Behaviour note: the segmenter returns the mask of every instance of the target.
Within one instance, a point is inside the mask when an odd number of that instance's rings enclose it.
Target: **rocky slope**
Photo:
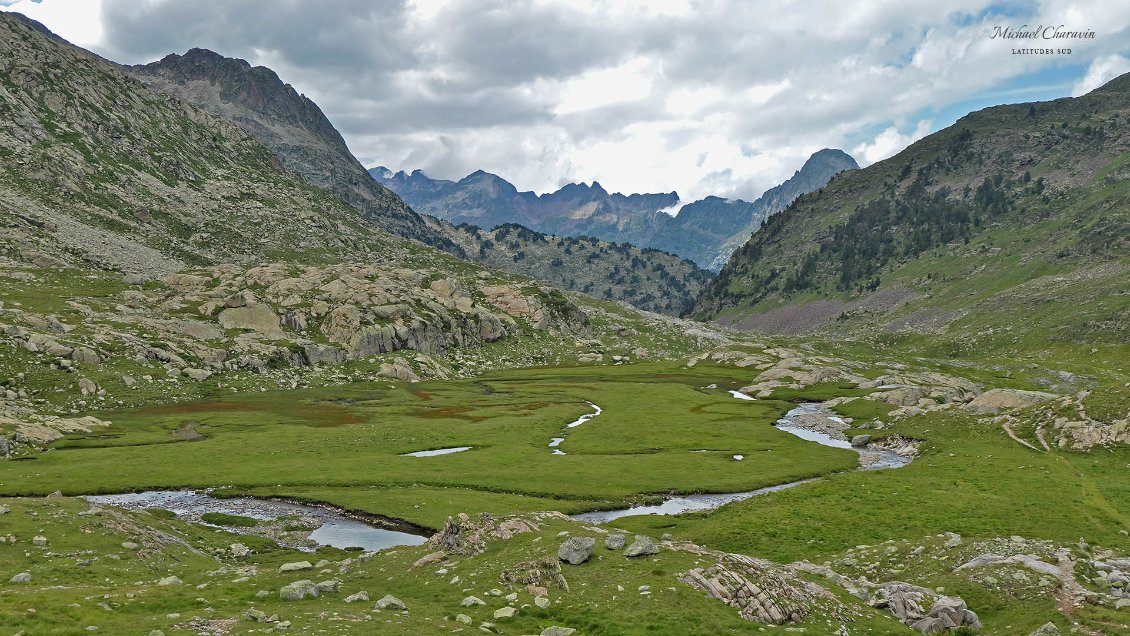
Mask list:
[[[488,231],[469,225],[459,225],[454,240],[486,266],[514,271],[545,281],[561,289],[575,290],[601,299],[622,301],[644,310],[680,317],[692,308],[695,297],[711,278],[709,273],[690,262],[652,249],[634,247],[626,243],[608,243],[589,237],[576,238],[541,234],[519,225],[507,224]]]
[[[126,71],[157,92],[176,96],[200,109],[234,122],[271,151],[286,168],[302,176],[314,186],[327,190],[359,210],[363,216],[385,231],[449,250],[453,247],[443,234],[420,217],[397,196],[378,184],[363,177],[363,168],[350,153],[343,139],[316,104],[288,84],[284,84],[272,70],[261,66],[253,67],[243,60],[224,57],[206,49],[194,48],[182,55],[172,54],[151,64],[126,67]]]
[[[520,192],[503,178],[480,170],[456,182],[429,178],[421,171],[393,172],[383,167],[372,168],[370,174],[419,210],[454,223],[468,223],[487,228],[510,223],[523,225],[538,231],[574,237],[587,236],[670,252],[691,260],[705,268],[717,271],[730,255],[769,216],[785,208],[795,197],[822,187],[837,173],[859,167],[852,158],[841,151],[825,149],[813,154],[789,180],[773,188],[753,202],[711,197],[682,206],[675,218],[663,211],[679,204],[678,193],[634,194],[609,193],[599,184],[569,184],[552,193],[537,195],[529,191]]]
[[[670,313],[685,312],[707,279],[706,273],[666,253],[618,250],[614,245],[600,244],[597,256],[579,265],[556,237],[524,232],[510,237],[507,251],[473,229],[457,228],[451,223],[428,217],[419,217],[394,194],[371,178],[349,151],[339,133],[314,102],[297,92],[269,69],[202,49],[192,49],[183,55],[171,54],[159,61],[125,69],[152,90],[177,97],[198,108],[234,122],[271,151],[285,167],[355,207],[364,218],[383,230],[430,244],[458,256],[481,261],[493,268],[537,277],[565,290],[583,290],[592,281],[621,279],[623,271],[639,269],[633,283],[613,282],[598,291],[613,290],[612,298],[632,303],[646,310]],[[496,183],[483,173],[478,188],[487,190],[509,186]],[[456,221],[469,220],[494,227],[493,220],[470,215],[457,216]],[[470,195],[450,204],[472,210],[477,205]],[[655,272],[671,272],[671,281]]]
[[[1024,347],[1030,338],[1091,345],[1126,341],[1130,312],[1126,300],[1108,291],[1126,286],[1130,272],[1124,262],[1130,228],[1126,202],[1130,192],[1130,125],[1130,76],[1123,76],[1085,96],[1048,102],[994,107],[965,116],[951,127],[924,138],[892,158],[843,175],[818,192],[801,197],[784,212],[775,216],[737,252],[696,304],[695,315],[753,328],[780,331],[940,333],[956,353],[986,346]],[[1017,314],[1025,315],[1023,328],[1015,322]]]
[[[396,259],[412,247],[367,223],[350,207],[277,166],[275,158],[237,126],[148,89],[110,63],[53,37],[39,25],[16,14],[2,13],[0,17],[0,221],[0,259],[10,263],[101,268],[158,276],[192,265],[214,262],[247,262],[300,257],[309,262],[349,259]]]

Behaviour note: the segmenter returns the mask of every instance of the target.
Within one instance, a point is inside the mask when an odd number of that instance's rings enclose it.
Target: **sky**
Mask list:
[[[498,174],[522,190],[551,191],[566,183],[599,181],[609,192],[677,192],[685,202],[711,195],[751,199],[792,175],[812,152],[827,147],[844,149],[863,166],[891,156],[914,141],[986,106],[1080,95],[1130,69],[1130,3],[1102,0],[845,2],[765,0],[412,0],[371,2],[359,0],[0,0],[0,8],[26,13],[65,38],[120,63],[143,63],[199,46],[274,69],[280,77],[320,105],[364,166],[423,171],[433,178],[458,179],[478,169]],[[1094,37],[1055,40],[991,38],[996,27],[1062,26],[1071,31],[1094,31]],[[1014,54],[1014,49],[1051,49],[1049,54]]]

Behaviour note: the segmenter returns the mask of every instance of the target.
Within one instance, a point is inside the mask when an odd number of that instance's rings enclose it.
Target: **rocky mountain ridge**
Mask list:
[[[783,209],[797,196],[823,187],[836,173],[857,168],[855,160],[842,151],[826,149],[814,153],[790,179],[769,190],[753,202],[712,197],[683,205],[674,217],[665,211],[681,203],[677,193],[635,194],[608,193],[599,183],[570,183],[554,192],[540,195],[527,191],[519,192],[516,187],[501,177],[479,170],[456,182],[429,178],[420,169],[409,173],[377,167],[369,171],[373,178],[404,198],[415,209],[455,223],[469,223],[489,229],[504,224],[519,224],[538,231],[574,237],[587,236],[670,252],[694,261],[701,267],[717,271],[732,252],[771,215]]]
[[[265,146],[288,169],[353,206],[369,223],[397,235],[418,240],[465,259],[477,260],[495,268],[539,278],[565,290],[583,290],[590,282],[613,281],[630,268],[636,270],[632,284],[610,282],[600,290],[612,289],[612,298],[633,303],[645,310],[672,313],[686,311],[709,276],[690,263],[658,251],[622,250],[607,244],[601,245],[595,258],[588,258],[581,267],[556,237],[527,232],[517,233],[507,241],[507,248],[493,242],[485,244],[478,233],[455,227],[451,222],[415,214],[401,199],[371,178],[352,155],[339,133],[314,102],[283,82],[272,70],[202,49],[192,49],[183,55],[171,54],[156,62],[124,69],[154,91],[176,97],[200,109],[232,121]]]

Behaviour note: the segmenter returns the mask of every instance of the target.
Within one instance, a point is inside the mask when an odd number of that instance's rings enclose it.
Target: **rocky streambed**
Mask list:
[[[309,551],[319,546],[330,546],[340,548],[360,548],[366,551],[377,551],[397,546],[423,544],[427,537],[409,530],[418,530],[404,523],[388,522],[398,528],[377,527],[345,512],[328,507],[306,505],[283,501],[243,497],[233,498],[213,498],[208,491],[181,491],[152,491],[83,497],[90,503],[134,510],[161,509],[170,511],[180,520],[222,528],[235,533],[269,537],[286,547]],[[203,517],[209,513],[217,513],[253,519],[257,522],[252,527],[209,522]]]
[[[853,450],[860,455],[860,466],[855,470],[870,470],[902,467],[910,463],[918,451],[913,441],[898,439],[892,442],[882,441],[872,445],[870,439],[848,440],[843,432],[851,427],[851,423],[839,417],[824,403],[804,403],[787,412],[775,425],[780,430],[824,446]],[[622,517],[644,515],[673,515],[716,508],[728,503],[739,501],[816,481],[821,478],[810,478],[748,491],[731,493],[670,496],[659,504],[636,506],[620,509],[577,514],[575,519],[591,523],[605,523]],[[728,391],[735,399],[754,400],[755,398],[737,391]]]

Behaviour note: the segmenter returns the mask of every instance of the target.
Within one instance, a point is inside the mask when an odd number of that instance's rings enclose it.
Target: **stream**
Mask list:
[[[426,541],[426,537],[396,530],[376,527],[333,509],[258,498],[215,498],[204,492],[182,490],[178,491],[153,491],[84,497],[89,503],[135,510],[158,508],[171,511],[181,520],[220,528],[233,533],[264,536],[265,528],[250,528],[223,526],[203,522],[200,517],[205,513],[214,512],[253,518],[265,522],[264,526],[286,526],[291,524],[305,526],[308,530],[299,532],[305,540],[294,540],[293,531],[274,537],[282,545],[312,552],[316,546],[330,546],[340,548],[361,548],[366,551],[377,551],[397,546],[420,545]]]
[[[851,426],[819,403],[804,403],[787,412],[775,425],[779,429],[802,439],[830,447],[856,451],[860,456],[860,466],[855,470],[871,470],[902,467],[910,463],[913,459],[887,449],[853,447],[839,432],[837,437],[816,428],[837,429],[843,430]],[[574,519],[591,523],[602,524],[622,517],[642,515],[675,515],[693,511],[710,510],[729,503],[787,489],[822,479],[818,477],[794,481],[749,491],[732,493],[673,496],[656,505],[644,505],[614,510],[590,512],[574,515]],[[729,391],[734,398],[744,400],[756,399],[737,391]],[[831,426],[813,426],[822,419]]]
[[[591,402],[585,402],[594,409],[593,413],[581,415],[578,419],[566,425],[565,430],[576,427],[600,415],[604,411],[601,407]],[[552,455],[566,455],[566,453],[557,447],[566,439],[563,437],[552,437],[548,447],[553,448]],[[563,429],[562,435],[565,434]]]

